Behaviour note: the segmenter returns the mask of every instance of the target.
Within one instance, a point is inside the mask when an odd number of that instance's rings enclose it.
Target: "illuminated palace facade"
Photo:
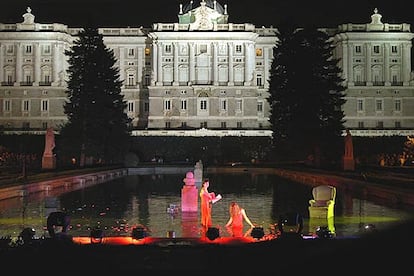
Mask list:
[[[192,1],[185,5],[179,5],[178,23],[155,23],[149,28],[100,28],[105,44],[114,51],[123,85],[122,92],[127,103],[127,113],[132,119],[133,135],[210,135],[215,136],[232,135],[267,136],[271,135],[269,120],[268,89],[269,71],[273,57],[272,52],[277,40],[275,27],[257,27],[248,23],[237,24],[228,22],[227,6],[214,1]],[[414,83],[411,68],[411,51],[413,35],[408,24],[392,24],[382,23],[380,14],[375,10],[371,17],[371,22],[364,24],[343,24],[333,29],[324,29],[334,35],[335,50],[333,54],[339,59],[346,88],[346,103],[343,107],[347,127],[356,136],[397,135],[414,135]],[[36,23],[34,15],[29,7],[21,23],[0,25],[0,127],[4,133],[43,133],[48,126],[57,130],[67,120],[63,107],[66,100],[67,58],[64,53],[72,46],[80,30],[60,23],[46,24]]]

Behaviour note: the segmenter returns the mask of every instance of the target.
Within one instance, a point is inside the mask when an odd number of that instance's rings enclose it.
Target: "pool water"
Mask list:
[[[199,210],[195,212],[181,212],[181,190],[184,184],[185,174],[160,174],[158,175],[130,175],[92,186],[74,190],[67,189],[55,190],[28,196],[0,201],[0,236],[17,237],[23,229],[29,227],[34,229],[38,237],[47,236],[46,219],[51,212],[59,210],[67,212],[71,220],[69,234],[73,236],[89,236],[93,229],[102,229],[105,236],[130,236],[133,227],[144,226],[149,236],[158,237],[198,237],[202,235]],[[292,212],[299,214],[303,217],[303,236],[314,236],[319,225],[326,228],[336,237],[351,237],[361,234],[365,226],[369,225],[377,231],[383,230],[412,218],[412,210],[403,210],[391,205],[387,202],[373,202],[351,192],[337,188],[334,216],[332,220],[322,219],[309,219],[308,205],[312,195],[312,187],[287,180],[274,175],[242,173],[232,174],[212,174],[207,176],[210,180],[209,190],[224,197],[213,205],[212,214],[213,226],[219,229],[221,236],[229,236],[225,226],[229,216],[229,204],[235,200],[246,212],[251,221],[257,226],[263,227],[265,233],[272,231],[280,216]],[[245,223],[245,233],[250,227]]]

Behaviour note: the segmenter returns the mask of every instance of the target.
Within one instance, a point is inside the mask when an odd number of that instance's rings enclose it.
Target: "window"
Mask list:
[[[396,45],[392,45],[391,48],[391,52],[394,53],[398,53],[398,49]]]
[[[129,48],[128,51],[128,56],[130,56],[130,57],[135,55],[135,52],[133,48]]]
[[[262,48],[257,48],[256,51],[256,56],[260,57],[261,55],[262,57]]]
[[[242,100],[240,99],[236,99],[236,112],[242,112]]]
[[[360,112],[364,111],[364,100],[362,99],[358,99],[357,102],[357,111]]]
[[[261,101],[260,100],[257,104],[257,112],[259,113],[263,113],[263,102]]]
[[[358,128],[363,129],[364,127],[364,122],[360,121],[358,123]]]
[[[380,46],[379,45],[375,45],[374,47],[373,45],[373,51],[375,54],[379,54],[380,52]]]
[[[401,111],[401,99],[395,99],[394,102],[394,111]]]
[[[10,112],[11,110],[11,100],[4,100],[3,103],[3,110],[6,112]]]
[[[181,122],[181,127],[183,128],[187,128],[187,123],[185,122]]]
[[[207,122],[203,121],[205,122],[201,122],[200,124],[200,128],[207,128]]]
[[[383,111],[383,100],[381,99],[376,99],[375,101],[375,105],[376,111]]]
[[[208,106],[207,105],[207,100],[201,100],[200,103],[200,110],[207,110]]]
[[[7,45],[6,52],[8,54],[13,54],[14,52],[14,45]]]
[[[172,45],[168,44],[170,45],[165,45],[165,52],[167,53],[171,53],[172,51]]]
[[[181,102],[181,110],[187,110],[187,100],[186,99],[182,99]]]
[[[144,105],[144,111],[147,112],[149,111],[149,102],[145,102]]]
[[[227,99],[220,99],[220,110],[223,111],[227,111]]]
[[[26,45],[25,48],[25,53],[27,54],[31,54],[32,52],[32,46],[30,45]]]
[[[171,122],[165,122],[165,128],[167,129],[171,128]]]
[[[135,75],[132,73],[128,73],[127,80],[127,86],[135,86]]]
[[[236,52],[237,53],[241,53],[242,51],[242,45],[238,44],[238,46],[237,44],[235,48]]]
[[[164,110],[167,111],[171,110],[171,101],[170,99],[166,99],[164,102]]]
[[[43,45],[43,54],[50,54],[51,52],[51,46],[49,45]]]
[[[237,122],[237,128],[240,128],[238,129],[242,128],[242,122]]]
[[[257,74],[256,79],[256,85],[260,87],[264,86],[263,85],[263,79],[261,74]]]
[[[355,53],[361,53],[362,51],[361,45],[356,45],[355,48]]]
[[[221,128],[223,129],[227,128],[226,122],[221,122]]]
[[[145,48],[145,55],[148,56],[151,54],[151,49],[149,48]]]
[[[383,126],[383,122],[382,121],[378,121],[377,124],[377,128],[381,128],[382,130]]]
[[[41,101],[41,111],[43,112],[48,111],[49,100],[45,99],[44,99],[42,100]]]
[[[401,128],[401,122],[400,121],[396,121],[395,124],[395,128]]]
[[[27,112],[29,111],[30,107],[30,105],[29,100],[23,100],[22,103],[22,111]]]
[[[150,85],[151,77],[150,75],[146,74],[144,78],[144,85],[146,86]]]
[[[203,44],[199,46],[200,52],[201,53],[207,53],[207,45]]]
[[[130,112],[134,112],[134,108],[135,110],[134,106],[134,102],[132,101],[128,101],[127,106],[127,111]]]

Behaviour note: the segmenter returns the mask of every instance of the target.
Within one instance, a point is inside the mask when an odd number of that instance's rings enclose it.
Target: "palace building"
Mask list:
[[[132,119],[133,135],[207,135],[270,136],[268,93],[269,72],[277,39],[275,27],[257,27],[249,23],[230,23],[226,5],[210,0],[200,0],[178,5],[178,23],[154,23],[151,27],[99,28],[104,37],[105,44],[114,51],[123,85],[122,92],[127,103],[127,113]],[[412,34],[409,24],[390,24],[381,22],[381,16],[376,9],[371,17],[371,22],[359,24],[342,24],[333,29],[321,28],[333,34],[335,46],[334,57],[339,58],[346,89],[345,125],[355,136],[402,135],[414,135],[414,82],[411,66]],[[44,133],[49,126],[57,130],[67,119],[62,109],[66,100],[67,58],[64,53],[72,46],[80,30],[60,23],[47,24],[37,23],[31,9],[27,8],[21,23],[9,24],[0,24],[0,129],[6,133]]]

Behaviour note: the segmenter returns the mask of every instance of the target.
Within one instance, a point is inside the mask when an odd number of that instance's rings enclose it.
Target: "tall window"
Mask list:
[[[242,112],[242,100],[240,99],[236,99],[236,112]]]
[[[30,104],[29,100],[23,100],[22,105],[22,111],[27,112],[30,110]]]
[[[207,110],[208,106],[207,104],[207,100],[201,100],[200,103],[200,110]]]
[[[257,112],[259,113],[263,113],[263,102],[262,101],[258,101],[257,106]]]
[[[41,101],[41,111],[43,112],[48,111],[49,101],[50,100],[44,99],[42,100]]]
[[[3,101],[3,110],[6,112],[10,112],[11,110],[11,100],[7,100],[7,99]]]
[[[170,99],[166,99],[165,101],[164,99],[164,110],[167,111],[171,110],[171,101]]]
[[[187,100],[186,99],[182,99],[181,102],[181,110],[187,110]]]
[[[27,54],[31,54],[32,52],[32,46],[30,45],[26,45],[25,48],[25,53]]]
[[[383,100],[381,99],[376,99],[375,103],[376,111],[383,111]]]
[[[128,101],[127,104],[127,111],[130,112],[134,112],[134,108],[135,110],[134,106],[134,102],[132,101]]]
[[[357,111],[359,112],[363,112],[364,110],[364,100],[362,99],[358,99],[357,102]]]
[[[220,99],[220,111],[227,111],[227,99]]]
[[[401,110],[401,99],[395,99],[394,102],[394,111],[400,112]]]
[[[261,74],[257,74],[256,79],[256,85],[260,87],[264,86],[263,85],[263,79]]]

